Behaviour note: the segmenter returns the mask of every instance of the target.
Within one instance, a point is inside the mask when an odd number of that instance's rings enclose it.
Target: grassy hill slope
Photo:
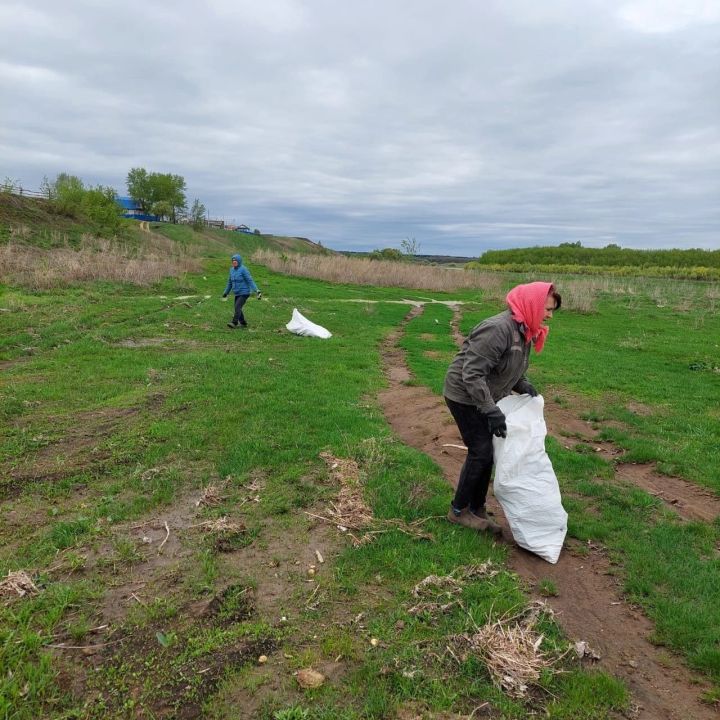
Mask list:
[[[99,281],[128,282],[141,285],[151,285],[166,277],[181,277],[184,273],[201,271],[207,258],[226,257],[235,252],[248,256],[260,248],[282,253],[329,253],[323,247],[307,239],[270,235],[238,233],[214,228],[193,229],[190,225],[175,225],[168,223],[142,223],[131,220],[123,220],[118,233],[99,235],[87,218],[59,213],[53,203],[41,199],[20,197],[0,192],[0,283],[37,289],[65,286],[74,282]]]
[[[0,243],[16,241],[42,248],[65,246],[79,248],[89,239],[85,236],[93,235],[91,227],[80,218],[71,217],[57,212],[51,203],[43,199],[21,197],[4,192],[0,194]],[[249,253],[260,248],[304,253],[329,252],[321,246],[305,238],[278,236],[270,234],[247,234],[212,228],[195,231],[191,226],[166,223],[150,223],[150,235],[156,234],[172,240],[186,251],[195,250],[202,252],[214,249],[230,250],[236,248],[243,252]],[[127,245],[140,246],[147,242],[148,233],[143,231],[139,222],[129,220],[124,223],[120,239]]]

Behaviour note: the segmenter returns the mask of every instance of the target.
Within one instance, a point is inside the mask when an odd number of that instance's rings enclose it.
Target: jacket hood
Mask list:
[[[234,254],[233,256],[232,254],[231,260],[237,260],[238,262],[238,266],[241,266],[243,263],[242,258],[240,254]]]

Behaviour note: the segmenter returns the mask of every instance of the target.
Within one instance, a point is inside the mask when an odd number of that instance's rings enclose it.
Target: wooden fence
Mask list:
[[[49,194],[46,190],[45,192],[24,188],[21,186],[7,183],[5,184],[0,184],[0,193],[6,193],[14,195],[38,198],[47,200],[49,198]]]

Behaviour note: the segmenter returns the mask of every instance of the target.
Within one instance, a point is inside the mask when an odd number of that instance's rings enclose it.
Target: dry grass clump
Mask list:
[[[369,543],[378,535],[394,529],[420,539],[433,539],[431,535],[420,529],[426,519],[416,520],[410,524],[398,519],[376,519],[363,497],[360,468],[355,460],[336,457],[328,452],[321,452],[320,456],[329,468],[331,476],[341,487],[335,502],[330,502],[325,516],[307,513],[311,517],[333,524],[351,537],[354,545],[359,546]],[[351,530],[364,531],[359,538]]]
[[[409,608],[407,613],[414,616],[424,614],[432,616],[445,613],[457,606],[462,607],[463,603],[458,597],[461,593],[466,582],[482,578],[491,578],[498,574],[498,570],[490,560],[483,563],[458,567],[451,574],[443,576],[430,575],[415,585],[411,592],[414,597],[420,599],[421,602]]]
[[[336,501],[330,503],[328,515],[335,524],[342,527],[359,530],[370,525],[373,520],[372,511],[364,501],[360,479],[360,468],[354,460],[345,458],[338,458],[327,452],[321,452],[320,456],[329,468],[332,479],[341,487]]]
[[[197,506],[216,507],[222,503],[226,496],[222,495],[222,489],[212,483],[204,489],[202,495],[196,503]]]
[[[484,299],[501,298],[504,282],[502,276],[494,273],[424,265],[407,262],[395,262],[347,257],[340,255],[331,256],[296,254],[281,255],[267,250],[258,250],[252,256],[252,260],[282,274],[320,279],[336,283],[390,287],[398,287],[446,292],[468,289],[482,290]]]
[[[28,573],[24,571],[13,571],[0,581],[0,599],[6,602],[10,602],[11,600],[29,595],[37,594],[39,590]]]
[[[542,603],[535,603],[527,608],[520,616],[498,620],[478,628],[474,633],[461,635],[454,638],[457,648],[465,653],[470,653],[481,659],[487,667],[494,684],[509,695],[518,698],[524,697],[529,687],[538,683],[542,671],[551,667],[552,663],[548,657],[539,650],[544,636],[535,631],[539,614],[546,609]]]
[[[148,286],[170,276],[180,276],[188,272],[198,272],[201,268],[199,260],[178,256],[176,249],[165,252],[148,246],[140,249],[124,246],[116,242],[85,236],[81,248],[75,249],[67,246],[48,249],[44,249],[16,242],[0,245],[0,281],[33,289],[49,289],[89,281],[106,281],[130,283],[143,286]]]
[[[246,528],[244,524],[230,520],[227,516],[224,516],[219,518],[194,525],[191,527],[198,527],[210,534],[237,534],[245,532]]]

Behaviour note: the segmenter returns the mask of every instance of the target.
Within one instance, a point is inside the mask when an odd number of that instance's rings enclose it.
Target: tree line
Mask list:
[[[113,187],[100,185],[87,185],[79,177],[66,173],[59,173],[54,181],[50,181],[45,177],[41,185],[41,193],[47,198],[56,212],[87,222],[98,234],[115,234],[122,229],[123,209],[118,202],[118,195]],[[182,176],[168,173],[149,173],[143,168],[134,168],[129,171],[126,182],[128,195],[139,206],[143,213],[174,222],[184,218],[197,229],[205,224],[206,206],[196,198],[188,212],[185,180]]]
[[[183,176],[168,173],[147,172],[145,168],[132,168],[127,175],[127,189],[129,197],[134,200],[145,214],[151,214],[176,223],[180,217],[187,218],[195,226],[201,226],[205,220],[206,208],[196,197],[189,212],[187,212],[186,184]]]
[[[686,249],[651,250],[639,250],[621,247],[613,243],[602,248],[584,248],[579,241],[574,243],[563,243],[558,246],[539,246],[527,248],[500,250],[488,250],[473,263],[474,266],[521,266],[530,269],[535,266],[556,266],[624,268],[720,268],[720,250]]]

